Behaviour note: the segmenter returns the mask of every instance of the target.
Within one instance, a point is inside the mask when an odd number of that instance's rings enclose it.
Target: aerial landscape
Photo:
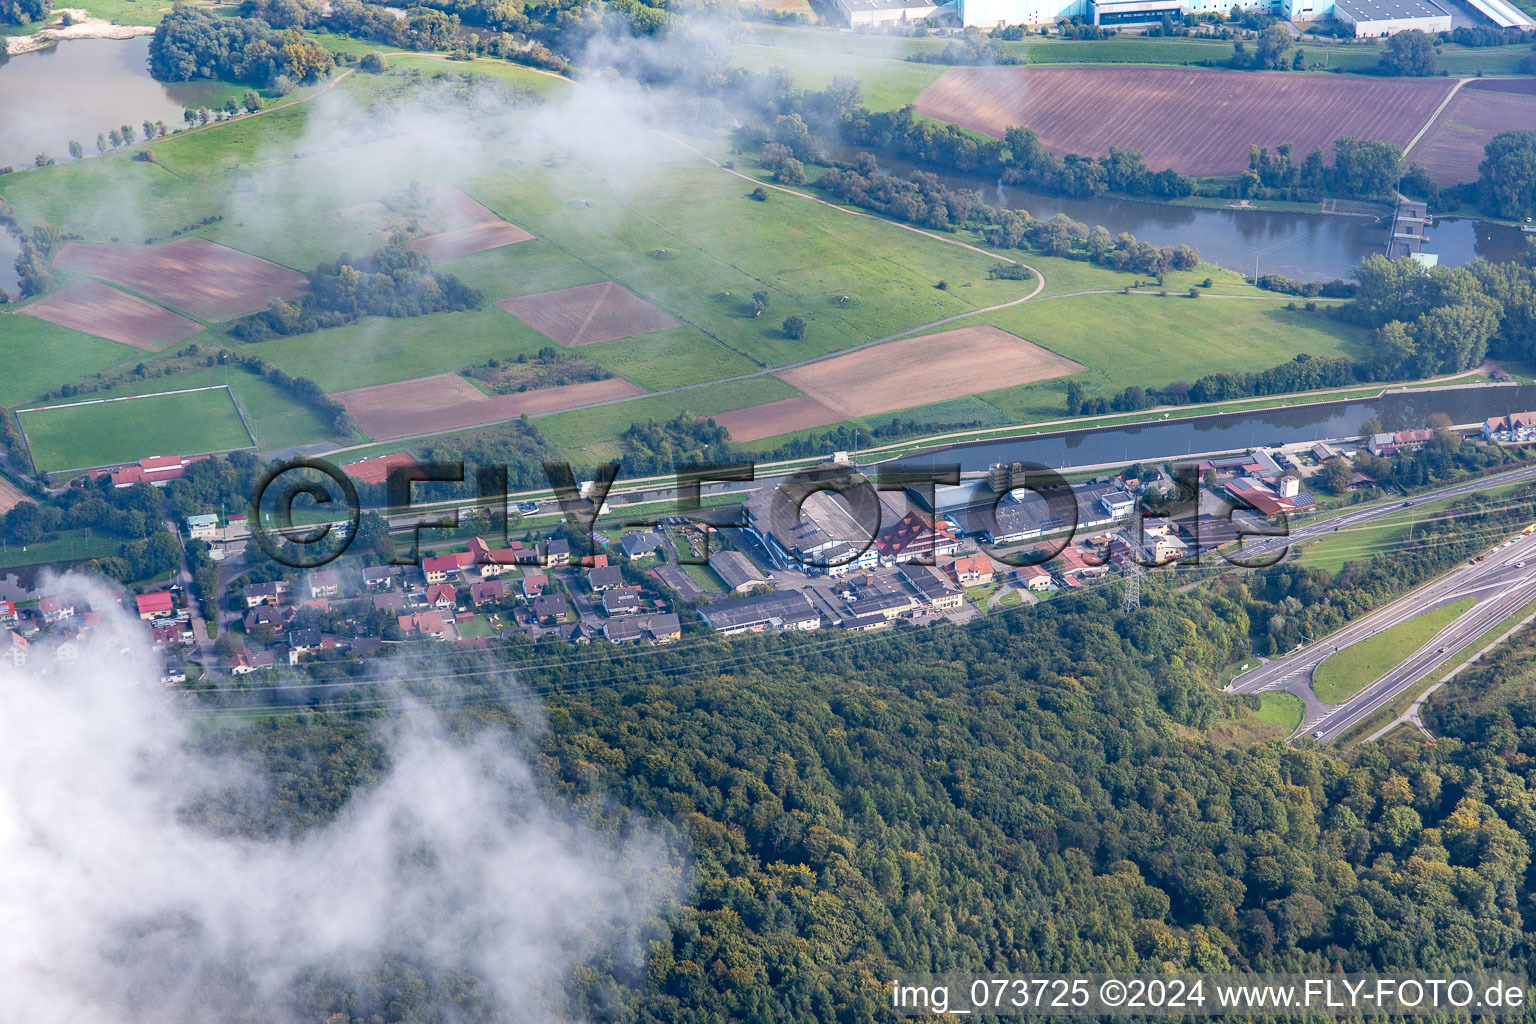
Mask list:
[[[0,0],[0,821],[1,1021],[340,1024],[585,1021],[866,1023],[963,1015],[1311,1019],[1524,1015],[1536,967],[1536,2],[1523,0],[577,0],[78,0]]]

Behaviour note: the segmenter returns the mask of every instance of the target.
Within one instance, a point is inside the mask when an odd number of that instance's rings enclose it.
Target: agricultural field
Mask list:
[[[455,187],[443,186],[425,191],[424,196],[432,204],[461,226],[456,229],[417,239],[410,244],[412,248],[433,260],[455,258],[529,240],[534,236],[516,226],[507,222]]]
[[[991,279],[994,255],[803,196],[774,191],[764,203],[747,198],[763,172],[745,159],[741,173],[713,165],[688,141],[619,121],[600,146],[551,152],[527,145],[542,112],[515,110],[465,143],[474,160],[410,131],[393,135],[357,110],[365,102],[394,103],[424,83],[441,61],[401,56],[386,75],[351,75],[304,103],[155,142],[156,165],[111,156],[7,176],[7,195],[28,220],[47,218],[86,240],[66,247],[59,263],[114,281],[208,320],[226,317],[303,280],[295,269],[375,248],[400,207],[391,200],[414,183],[428,203],[408,207],[426,242],[479,226],[515,232],[522,241],[433,261],[486,295],[481,310],[370,320],[262,342],[251,354],[342,399],[373,440],[456,430],[527,413],[573,459],[611,457],[630,423],[687,412],[725,416],[740,437],[772,447],[783,434],[846,421],[875,423],[896,413],[922,423],[993,423],[1061,408],[1061,374],[1075,374],[1093,394],[1213,371],[1263,369],[1297,353],[1330,354],[1355,347],[1351,331],[1320,317],[1282,312],[1273,295],[1248,301],[1215,296],[1256,294],[1236,274],[1210,267],[1171,275],[1167,287],[1183,291],[1210,275],[1218,284],[1203,301],[1117,295],[1129,276],[1079,262],[1024,255],[1046,278],[1036,300],[951,323],[943,335],[901,337],[1027,295],[1036,283]],[[552,343],[581,346],[581,353],[616,376],[604,381],[490,397],[458,375],[471,367],[535,354]],[[237,383],[263,448],[330,439],[309,411],[273,394],[264,414]],[[77,369],[43,368],[12,402],[85,378],[143,353],[27,318],[30,328],[83,339],[117,353]],[[72,207],[59,196],[110,188],[137,202]],[[176,242],[146,247],[125,242],[210,218],[209,223]],[[1022,362],[997,369],[988,346],[1009,338]],[[792,314],[806,321],[805,337],[793,339],[780,325]],[[247,269],[272,278],[264,285],[219,272]],[[451,66],[456,75],[491,62]],[[934,345],[953,350],[935,365]]]
[[[1536,124],[1536,79],[1485,80],[1468,83],[1451,99],[1416,145],[1406,155],[1405,162],[1421,164],[1438,184],[1449,185],[1476,180],[1485,145],[1498,133]]]
[[[276,298],[293,299],[300,295],[305,283],[303,276],[294,270],[199,237],[190,237],[154,246],[138,246],[107,243],[67,242],[54,259],[54,267],[111,281],[208,321],[227,320],[264,309]]]
[[[802,392],[802,396],[741,410],[718,418],[737,441],[750,441],[808,427],[826,425],[969,396],[975,393],[1078,373],[1084,367],[991,326],[982,325],[885,343],[787,371],[776,375]]]
[[[611,281],[496,301],[496,305],[562,346],[573,347],[626,338],[678,326],[676,320],[616,283]]]
[[[537,389],[505,395],[487,395],[457,374],[442,374],[421,379],[334,393],[330,396],[345,406],[361,429],[377,440],[459,429],[529,415],[539,415],[642,394],[639,388],[620,377]]]
[[[1301,155],[1345,135],[1406,145],[1452,88],[1447,80],[1370,78],[1198,69],[1106,67],[953,68],[917,98],[917,112],[1000,138],[1008,127],[1024,124],[1037,131],[1044,146],[1055,154],[1106,155],[1111,146],[1139,151],[1149,167],[1198,176],[1235,175],[1247,170],[1250,147],[1292,143]],[[1188,130],[1189,118],[1198,108],[1203,130],[1193,134]]]
[[[867,95],[873,92],[865,75],[879,70],[879,65],[865,62],[904,63],[913,68],[942,68],[947,66],[905,60],[914,55],[937,56],[953,39],[936,33],[923,37],[904,37],[873,32],[849,32],[802,26],[757,24],[748,26],[734,59],[737,64],[759,71],[776,64],[795,70],[804,67],[807,75],[828,80],[835,74],[848,74],[865,83]],[[1033,36],[995,44],[1001,56],[1029,65],[1091,64],[1186,65],[1223,61],[1231,57],[1234,45],[1229,41],[1188,37],[1155,37],[1140,35],[1122,35],[1105,40],[1073,40]],[[1455,76],[1514,74],[1521,57],[1529,55],[1529,46],[1468,47],[1455,44],[1439,45],[1437,66]],[[1321,71],[1370,71],[1376,67],[1384,50],[1378,40],[1332,40],[1303,36],[1296,44],[1305,51],[1308,65]],[[837,54],[838,60],[815,59],[817,54]]]
[[[39,471],[53,472],[122,463],[154,455],[171,454],[189,455],[251,447],[252,441],[227,389],[219,387],[189,392],[152,394],[140,397],[18,410],[17,415]]]
[[[73,282],[61,290],[21,307],[21,313],[65,327],[148,351],[157,351],[195,335],[204,329],[202,324],[139,298],[96,281],[87,279]]]

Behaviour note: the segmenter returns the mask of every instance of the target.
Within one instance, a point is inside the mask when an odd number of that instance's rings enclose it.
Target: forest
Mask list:
[[[358,260],[345,253],[333,261],[320,264],[308,277],[308,290],[298,305],[276,298],[267,310],[244,318],[231,327],[228,333],[244,342],[260,342],[273,337],[306,333],[349,323],[366,316],[407,317],[480,308],[484,296],[452,275],[435,273],[427,256],[412,249],[404,238],[397,237],[367,257]]]

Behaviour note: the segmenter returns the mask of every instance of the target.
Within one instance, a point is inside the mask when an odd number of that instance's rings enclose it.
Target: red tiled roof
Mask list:
[[[138,595],[136,599],[137,607],[140,614],[171,611],[175,608],[172,596],[169,592],[161,591]]]

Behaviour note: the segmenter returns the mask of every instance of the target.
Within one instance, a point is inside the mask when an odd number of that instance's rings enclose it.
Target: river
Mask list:
[[[1423,428],[1432,414],[1443,411],[1456,424],[1472,423],[1503,414],[1536,409],[1536,385],[1491,385],[1394,392],[1377,398],[1096,429],[1087,429],[954,446],[941,451],[896,460],[898,464],[927,466],[960,464],[963,472],[983,471],[993,463],[1023,461],[1058,469],[1105,464],[1174,458],[1197,453],[1230,451],[1320,439],[1359,436],[1365,420],[1374,417],[1389,431]]]
[[[1387,226],[1370,217],[1188,207],[1116,198],[1071,199],[1010,187],[973,175],[942,174],[938,177],[951,187],[977,190],[993,205],[1026,211],[1039,220],[1062,213],[1089,226],[1102,225],[1113,234],[1128,232],[1142,240],[1159,245],[1191,244],[1209,261],[1251,276],[1257,258],[1258,273],[1275,273],[1300,280],[1348,279],[1357,263],[1384,250]],[[1436,253],[1444,265],[1458,266],[1478,257],[1498,261],[1517,259],[1525,244],[1518,228],[1470,218],[1437,218],[1425,251]],[[898,160],[881,158],[880,170],[905,176],[923,168]]]

